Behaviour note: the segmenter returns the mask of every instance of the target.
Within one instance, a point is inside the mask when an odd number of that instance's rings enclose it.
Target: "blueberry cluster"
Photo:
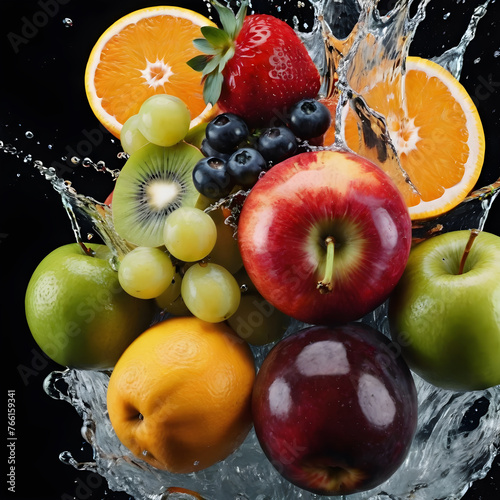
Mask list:
[[[321,103],[314,99],[303,99],[290,108],[286,123],[262,129],[251,131],[241,117],[231,113],[220,114],[207,125],[201,149],[205,157],[196,164],[193,171],[193,182],[198,192],[211,199],[218,199],[226,196],[237,186],[249,190],[257,181],[262,173],[278,163],[298,153],[305,141],[319,137],[327,131],[331,123],[330,111]]]

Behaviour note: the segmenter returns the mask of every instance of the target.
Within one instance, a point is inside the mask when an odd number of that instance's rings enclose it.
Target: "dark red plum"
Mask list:
[[[252,406],[256,434],[265,454],[280,474],[292,483],[304,489],[320,495],[349,494],[371,489],[388,479],[400,466],[407,455],[416,430],[418,405],[416,388],[410,371],[401,357],[394,354],[388,338],[372,328],[361,323],[352,323],[332,328],[321,326],[308,327],[280,341],[266,357],[258,374],[254,388]]]

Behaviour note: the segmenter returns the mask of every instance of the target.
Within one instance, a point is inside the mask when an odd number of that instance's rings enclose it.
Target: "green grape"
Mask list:
[[[118,271],[118,280],[123,289],[129,294],[135,297],[143,299],[149,299],[154,298],[162,294],[171,283],[173,277],[175,272],[175,268],[167,254],[158,248],[148,247],[136,247],[124,256],[120,263]]]
[[[206,264],[196,264],[190,267],[186,272],[182,280],[181,295],[186,305],[193,315],[205,321],[214,323],[224,321],[236,312],[239,305],[241,296],[238,284],[233,276],[226,269],[219,265],[211,263]]]
[[[198,261],[206,257],[211,251],[216,243],[217,235],[217,230],[214,222],[208,214],[198,208],[190,207],[180,207],[169,214],[165,221],[164,232],[164,243],[168,251],[176,258],[182,261],[189,262],[193,262]]]
[[[286,331],[290,323],[290,318],[286,315],[274,307],[268,302],[258,293],[246,293],[241,296],[240,304],[237,310],[228,320],[229,325],[238,335],[249,343],[256,346],[260,346],[280,340]]]
[[[170,284],[163,293],[155,298],[156,303],[160,308],[165,309],[173,302],[178,298],[181,292],[181,288],[182,278],[180,272],[176,271],[172,280]]]
[[[226,268],[231,274],[235,274],[243,265],[243,264],[237,240],[234,236],[235,229],[231,225],[224,223],[228,214],[224,214],[222,209],[210,211],[209,213],[216,225],[217,235],[217,239],[213,249],[210,253],[210,261],[214,263],[219,264]]]
[[[156,94],[147,99],[142,105],[138,114],[140,118],[139,123],[139,130],[148,141],[154,144],[165,147],[171,146],[183,140],[189,130],[191,118],[189,109],[183,101],[177,97],[165,94]]]
[[[150,143],[142,134],[139,129],[139,122],[140,118],[137,114],[130,117],[123,125],[120,134],[120,139],[121,145],[124,151],[129,154],[133,153],[145,145]]]

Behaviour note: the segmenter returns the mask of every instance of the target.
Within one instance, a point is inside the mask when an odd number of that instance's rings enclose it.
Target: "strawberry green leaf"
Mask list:
[[[227,62],[234,56],[235,52],[235,48],[236,47],[232,46],[227,49],[227,51],[220,57],[219,66],[219,72],[223,72],[222,71],[226,65]]]
[[[202,72],[213,57],[212,56],[204,55],[198,55],[187,61],[187,64],[194,70],[200,72]]]
[[[205,76],[212,72],[216,71],[217,69],[219,73],[222,69],[221,67],[220,69],[221,58],[222,58],[220,54],[214,56],[206,65],[203,70],[203,76]]]
[[[193,40],[193,44],[197,49],[205,54],[213,55],[217,54],[220,50],[221,49],[215,48],[214,48],[206,38],[201,38]]]
[[[246,0],[244,0],[241,4],[240,8],[236,16],[236,31],[233,38],[235,40],[242,28],[247,11],[248,3]]]
[[[222,89],[223,77],[221,73],[213,72],[206,76],[204,85],[203,94],[204,99],[207,104],[215,105],[219,98]]]
[[[224,31],[218,28],[211,26],[203,26],[201,29],[202,34],[213,48],[224,48],[232,43],[230,38],[228,34]]]
[[[236,19],[233,11],[229,8],[215,1],[213,3],[216,8],[220,21],[225,32],[232,38],[234,38],[234,34],[236,29]]]
[[[233,40],[235,40],[239,33],[242,27],[243,21],[245,17],[248,4],[246,0],[242,1],[240,8],[236,16],[235,16],[233,11],[229,8],[221,4],[216,0],[211,0],[216,9],[219,16],[220,21],[224,30],[229,36]]]

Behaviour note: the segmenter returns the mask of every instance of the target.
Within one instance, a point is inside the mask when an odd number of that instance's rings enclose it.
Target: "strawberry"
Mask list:
[[[246,15],[247,3],[243,2],[236,16],[230,9],[214,1],[223,29],[207,26],[200,29],[205,38],[194,40],[195,46],[204,53],[187,62],[194,69],[202,72],[204,84],[204,98],[207,103],[216,104],[222,112],[231,112],[241,117],[252,127],[262,126],[270,123],[274,117],[282,118],[286,114],[287,108],[304,98],[313,98],[317,96],[321,83],[320,75],[301,40],[288,24],[270,15],[258,14]]]

